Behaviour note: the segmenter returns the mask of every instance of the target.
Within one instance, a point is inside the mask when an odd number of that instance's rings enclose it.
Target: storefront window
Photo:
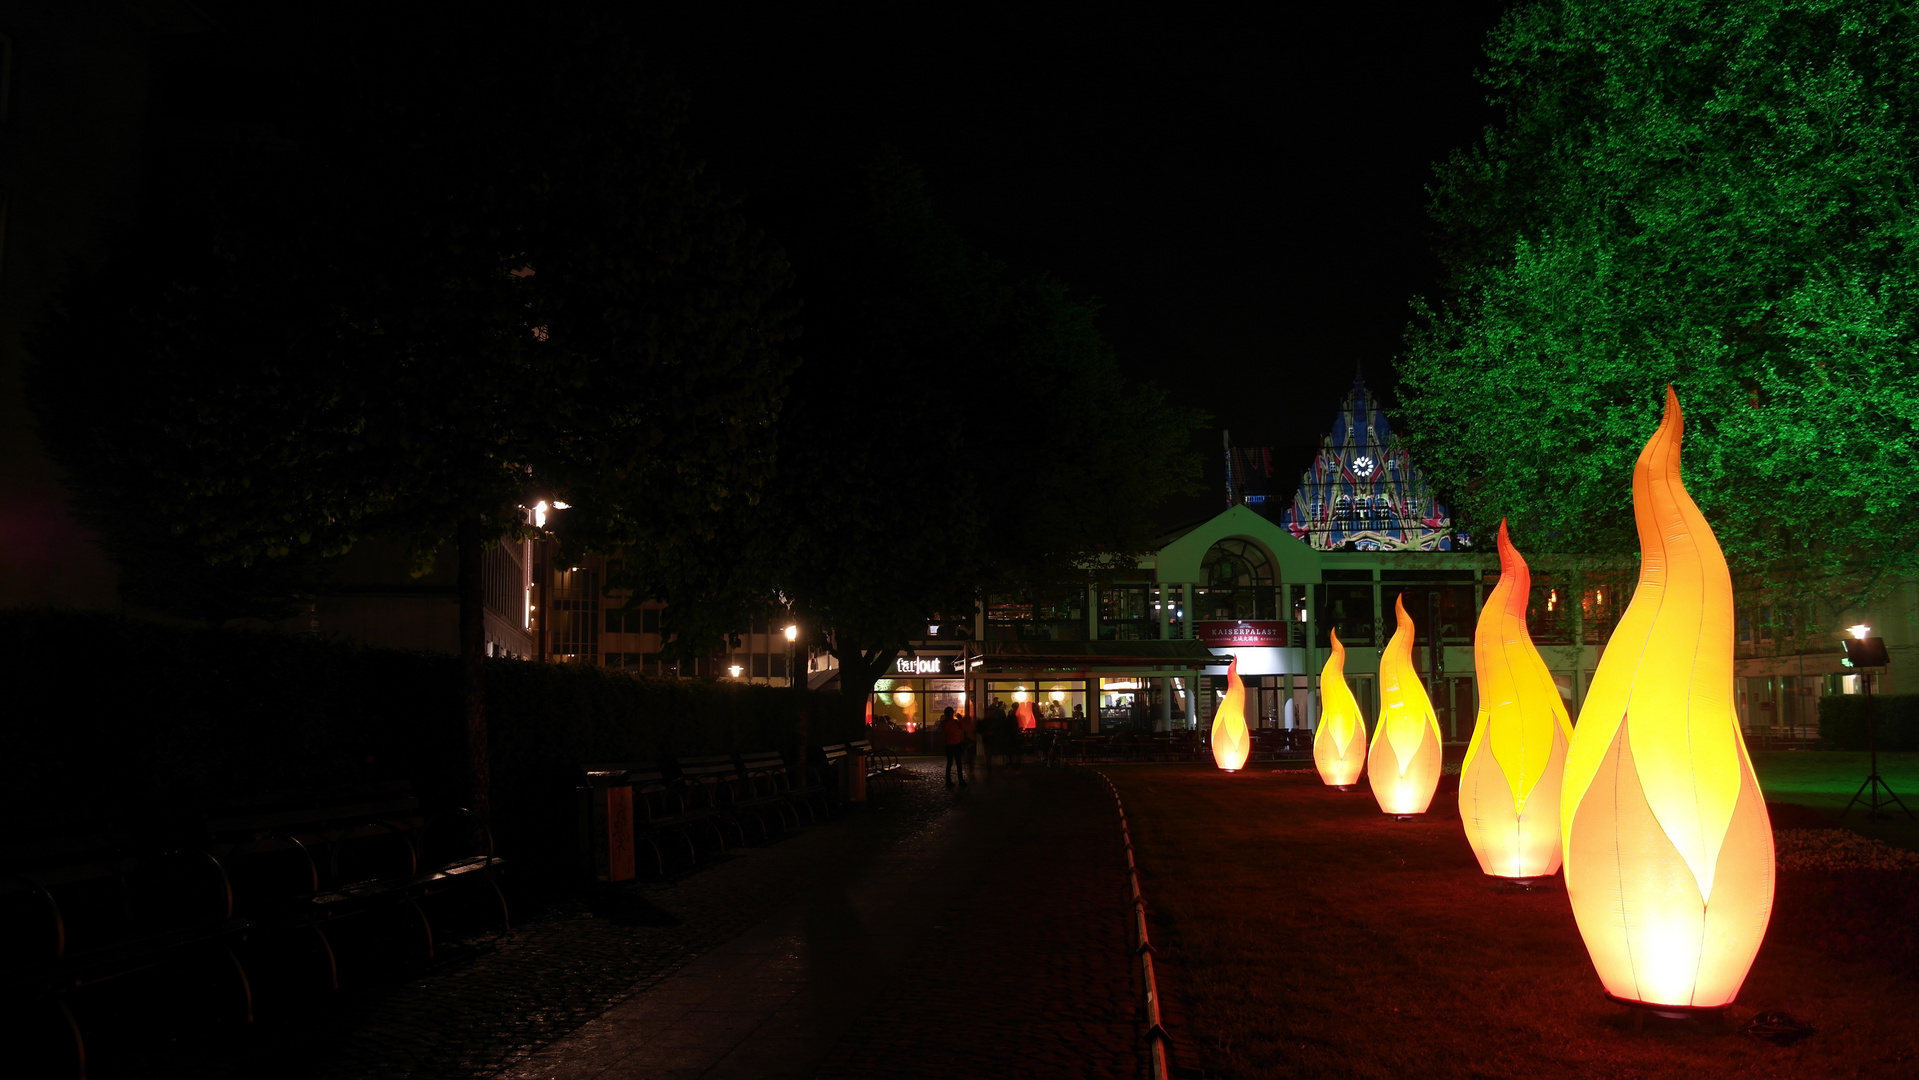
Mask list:
[[[1349,585],[1323,585],[1313,587],[1316,613],[1317,647],[1326,649],[1330,644],[1330,631],[1336,629],[1342,644],[1349,646],[1372,646],[1375,642],[1374,586],[1353,584]]]
[[[1535,645],[1566,645],[1572,643],[1572,618],[1573,604],[1565,584],[1537,576],[1533,576],[1527,618],[1528,628]]]
[[[1603,576],[1589,573],[1585,579],[1581,601],[1582,631],[1585,645],[1603,645],[1608,641],[1632,594],[1631,579],[1623,574]]]
[[[906,731],[918,731],[929,725],[937,725],[945,709],[951,707],[958,711],[965,708],[965,681],[960,679],[881,679],[876,681],[873,694],[873,714],[875,723],[885,722]]]
[[[1394,619],[1390,606],[1394,597],[1402,597],[1407,611],[1414,621],[1416,646],[1428,647],[1434,616],[1433,597],[1438,599],[1437,614],[1441,644],[1471,645],[1476,628],[1475,591],[1472,585],[1419,585],[1389,586],[1383,588],[1382,605],[1389,620]]]
[[[1058,587],[1039,590],[1035,597],[1035,637],[1045,640],[1086,640],[1086,589],[1078,587]]]
[[[1085,686],[1077,681],[1041,680],[995,681],[987,683],[986,707],[990,708],[995,702],[1009,714],[1015,713],[1022,702],[1032,705],[1036,723],[1042,728],[1073,731],[1086,731]]]
[[[1152,587],[1145,585],[1119,585],[1100,589],[1099,636],[1101,640],[1149,640],[1158,638],[1157,611],[1152,605]]]

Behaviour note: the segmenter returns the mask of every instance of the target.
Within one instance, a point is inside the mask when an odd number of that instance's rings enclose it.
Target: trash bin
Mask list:
[[[857,752],[849,751],[841,760],[842,777],[840,787],[846,802],[864,803],[867,799],[867,774],[866,755]]]
[[[632,787],[628,779],[628,765],[581,765],[584,782],[577,790],[581,810],[580,820],[583,869],[592,880],[606,882],[632,880],[635,876],[633,803]]]

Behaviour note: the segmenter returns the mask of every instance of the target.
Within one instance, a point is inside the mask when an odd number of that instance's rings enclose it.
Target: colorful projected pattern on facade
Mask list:
[[[1425,479],[1398,442],[1361,379],[1357,379],[1311,467],[1303,475],[1292,506],[1280,521],[1295,537],[1321,550],[1335,550],[1350,544],[1358,550],[1453,551],[1455,539],[1448,508],[1435,500]]]

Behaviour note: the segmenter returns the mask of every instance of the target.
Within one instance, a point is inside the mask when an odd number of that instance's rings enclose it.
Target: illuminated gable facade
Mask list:
[[[1448,508],[1435,499],[1425,479],[1400,444],[1362,379],[1356,379],[1313,463],[1302,476],[1292,507],[1286,511],[1280,523],[1296,538],[1322,550],[1401,551],[1450,551],[1468,546],[1463,535],[1455,536]]]

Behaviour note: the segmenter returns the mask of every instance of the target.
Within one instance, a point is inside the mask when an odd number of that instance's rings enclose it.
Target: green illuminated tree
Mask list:
[[[1403,414],[1431,476],[1450,489],[1482,531],[1505,516],[1540,549],[1598,552],[1634,551],[1629,491],[1630,465],[1657,420],[1665,383],[1676,384],[1687,413],[1686,476],[1736,569],[1749,579],[1820,581],[1834,614],[1919,560],[1919,327],[1919,167],[1919,19],[1908,5],[1867,0],[1559,0],[1516,7],[1489,39],[1487,82],[1505,118],[1483,141],[1440,165],[1432,203],[1451,294],[1421,309],[1401,365]]]

